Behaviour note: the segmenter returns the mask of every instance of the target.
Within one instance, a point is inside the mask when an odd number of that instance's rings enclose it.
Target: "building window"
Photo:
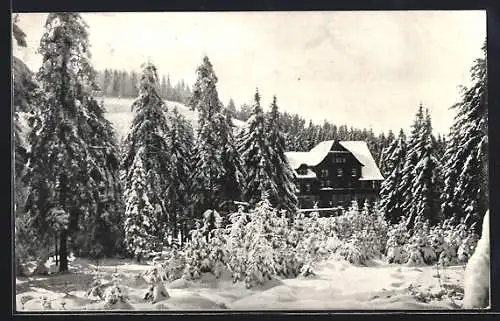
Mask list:
[[[336,159],[336,163],[345,163],[346,161],[346,159],[342,157],[337,157]]]
[[[357,169],[356,168],[352,168],[352,175],[353,177],[357,177]]]
[[[322,169],[321,172],[321,176],[323,177],[327,177],[329,176],[329,172],[328,169]]]
[[[338,177],[342,177],[343,175],[343,169],[342,168],[338,168],[337,171],[337,175]]]
[[[307,183],[305,186],[305,190],[306,192],[310,192],[311,190],[311,184]]]
[[[327,180],[326,183],[326,187],[331,187],[332,185],[330,180]]]
[[[307,168],[303,167],[302,167],[298,169],[298,174],[303,175],[305,175],[307,172]]]

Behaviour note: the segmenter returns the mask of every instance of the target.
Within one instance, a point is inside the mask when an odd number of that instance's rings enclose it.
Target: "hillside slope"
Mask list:
[[[106,109],[106,117],[114,126],[117,131],[118,137],[120,140],[125,137],[127,133],[133,118],[133,113],[130,109],[134,99],[130,98],[115,98],[105,97],[103,98],[98,98],[99,101],[102,100]],[[171,111],[176,106],[178,110],[192,125],[195,129],[197,125],[197,112],[191,110],[183,104],[171,101],[165,101],[167,108],[167,112]],[[233,122],[236,127],[240,127],[244,125],[244,122],[234,119]]]

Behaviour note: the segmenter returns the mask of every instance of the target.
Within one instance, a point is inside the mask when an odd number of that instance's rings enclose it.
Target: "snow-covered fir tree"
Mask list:
[[[292,168],[290,166],[285,155],[285,141],[280,120],[276,97],[274,96],[271,106],[271,110],[267,117],[267,123],[266,134],[268,137],[270,157],[269,161],[271,166],[272,179],[277,189],[275,195],[270,194],[270,200],[274,203],[273,205],[278,209],[282,209],[287,210],[289,214],[293,215],[297,208],[298,204],[298,200],[295,191],[294,177]]]
[[[165,194],[167,188],[171,151],[168,138],[169,127],[163,111],[164,103],[158,93],[158,76],[156,68],[150,61],[142,65],[143,69],[140,82],[140,95],[133,103],[132,108],[135,112],[130,129],[124,141],[124,152],[122,160],[122,165],[126,207],[125,216],[125,243],[138,260],[144,252],[160,246],[167,236],[163,233],[166,223],[170,221],[166,203],[167,198]],[[147,242],[139,241],[135,238],[136,233],[143,234],[143,229],[147,234]]]
[[[413,150],[408,151],[411,154],[416,154],[418,161],[414,168],[411,192],[413,200],[407,209],[409,217],[407,222],[411,227],[413,222],[417,216],[429,221],[432,226],[440,220],[440,204],[441,182],[441,170],[438,158],[436,154],[437,151],[435,138],[432,133],[432,127],[430,115],[426,108],[424,122],[420,129],[419,135],[415,145],[413,146]]]
[[[145,254],[158,249],[158,247],[161,243],[161,239],[159,235],[161,232],[160,218],[156,210],[149,197],[151,194],[146,176],[146,170],[144,161],[145,153],[145,147],[140,147],[136,154],[133,162],[128,169],[125,185],[125,200],[126,202],[124,227],[125,231],[125,243],[129,252],[133,253],[134,256],[138,262],[143,258]]]
[[[37,107],[40,97],[39,87],[35,80],[34,74],[29,69],[22,60],[14,56],[12,57],[13,105],[13,129],[14,153],[14,202],[15,226],[16,275],[24,275],[21,263],[28,259],[29,254],[36,248],[36,238],[25,225],[26,219],[24,208],[27,188],[22,181],[22,177],[26,169],[27,157],[26,141],[23,136],[26,131],[25,126],[25,115],[30,113],[33,109]],[[15,15],[13,23],[13,37],[16,41],[17,46],[22,47],[26,47],[26,35],[17,24],[19,16]]]
[[[407,153],[406,138],[402,129],[401,128],[397,140],[392,141],[391,145],[384,149],[384,160],[386,171],[385,178],[381,185],[380,196],[381,196],[380,205],[380,210],[384,213],[386,218],[393,224],[397,223],[403,214],[402,205],[403,197],[402,192],[399,186],[401,182],[401,178],[405,161],[405,157]]]
[[[479,230],[481,220],[488,207],[488,131],[487,127],[488,119],[487,78],[486,41],[482,48],[484,56],[476,60],[471,70],[473,85],[469,88],[463,87],[461,101],[455,105],[456,115],[450,132],[444,157],[443,157],[446,170],[444,174],[444,191],[442,199],[442,208],[444,213],[448,218],[455,214],[459,217],[468,217],[467,223],[471,225],[477,221],[476,228]]]
[[[221,210],[227,213],[237,210],[234,201],[242,201],[242,186],[244,181],[243,172],[243,166],[237,150],[237,145],[231,111],[227,108],[224,108],[222,112],[220,123],[222,124],[220,128],[221,134],[222,153],[221,155],[225,171],[222,180],[221,199],[225,201],[221,205]]]
[[[99,106],[92,97],[92,93],[96,88],[94,71],[90,63],[87,26],[78,13],[52,13],[48,15],[38,53],[42,54],[42,65],[37,76],[45,94],[32,119],[29,143],[31,150],[28,160],[29,166],[24,179],[30,187],[26,209],[32,221],[31,226],[41,235],[53,237],[57,235],[60,241],[59,250],[61,259],[59,268],[62,272],[68,269],[67,253],[68,255],[67,238],[86,222],[85,218],[91,215],[98,215],[96,207],[101,203],[98,195],[95,191],[96,185],[102,185],[105,192],[113,195],[115,188],[112,162],[114,145],[110,129],[100,116]],[[91,174],[97,170],[106,174],[98,178]]]
[[[390,153],[390,149],[387,148],[392,145],[396,139],[396,138],[392,130],[389,130],[387,138],[384,133],[380,134],[377,140],[377,144],[379,151],[380,156],[377,160],[379,168],[383,177],[389,176],[392,169],[390,162],[390,155],[387,153]]]
[[[244,199],[253,205],[260,201],[263,194],[268,193],[270,201],[275,202],[279,192],[277,184],[273,179],[273,171],[269,139],[266,126],[264,113],[260,103],[260,97],[258,89],[254,96],[254,101],[252,115],[247,122],[247,127],[244,132],[239,143],[239,150],[245,171],[244,194]]]
[[[228,138],[223,136],[226,132],[224,118],[221,114],[222,110],[222,104],[219,99],[216,86],[218,80],[214,72],[213,67],[207,56],[204,56],[202,64],[196,69],[197,79],[193,87],[193,93],[188,103],[189,108],[198,112],[198,127],[197,127],[193,161],[193,169],[191,177],[192,209],[194,216],[200,218],[203,212],[209,209],[214,209],[219,210],[221,205],[225,200],[221,197],[223,178],[226,174],[226,170],[224,166],[223,151],[224,146],[220,143]]]
[[[405,215],[408,215],[413,205],[412,189],[414,178],[414,170],[419,160],[415,146],[417,145],[422,127],[424,123],[424,112],[423,105],[420,104],[417,111],[414,122],[411,129],[410,135],[407,140],[407,152],[403,168],[401,174],[401,179],[398,186],[399,192],[402,193],[402,198],[403,202],[402,207]]]
[[[189,192],[190,182],[189,178],[192,170],[191,165],[191,158],[193,153],[194,135],[191,123],[182,116],[175,107],[168,116],[169,127],[168,135],[171,148],[170,170],[168,174],[166,192],[167,202],[166,206],[169,214],[170,220],[167,225],[172,229],[172,234],[176,239],[181,232],[181,240],[185,240],[187,236],[188,220]]]

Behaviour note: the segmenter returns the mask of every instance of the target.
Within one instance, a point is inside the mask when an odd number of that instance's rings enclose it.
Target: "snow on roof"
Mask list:
[[[298,174],[294,169],[294,174],[295,174],[297,178],[317,178],[316,173],[310,169],[307,169],[307,170],[306,174]]]
[[[305,164],[309,166],[315,166],[319,164],[326,156],[332,147],[333,141],[325,141],[320,143],[308,152],[289,152],[285,153],[286,156],[292,168],[297,168],[301,166],[299,165]]]
[[[360,180],[382,180],[384,179],[380,172],[380,171],[368,148],[366,142],[362,141],[341,141],[338,143],[351,152],[362,165],[362,171]]]
[[[339,144],[345,148],[354,155],[359,162],[363,165],[360,180],[383,180],[383,177],[380,172],[377,165],[370,152],[365,141],[339,141]],[[316,166],[323,160],[331,149],[334,142],[333,140],[328,140],[320,143],[308,152],[287,152],[285,154],[292,168],[296,169],[297,168],[304,164],[308,166]]]

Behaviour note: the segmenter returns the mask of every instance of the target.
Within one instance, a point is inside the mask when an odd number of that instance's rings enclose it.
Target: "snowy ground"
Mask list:
[[[375,262],[368,267],[356,267],[344,262],[332,261],[324,262],[317,267],[317,275],[312,277],[270,281],[265,287],[248,289],[241,283],[233,284],[229,275],[223,275],[218,281],[210,274],[205,274],[200,281],[193,282],[180,279],[166,285],[171,298],[152,304],[143,302],[147,287],[146,281],[136,276],[152,267],[145,264],[135,264],[130,261],[110,259],[100,263],[100,269],[110,281],[112,272],[118,271],[122,275],[123,284],[128,292],[129,302],[135,310],[199,310],[230,309],[235,310],[310,309],[455,309],[461,305],[461,301],[451,299],[445,296],[425,303],[418,300],[415,293],[428,297],[439,292],[444,286],[462,288],[464,266],[455,266],[440,270],[438,279],[436,268],[432,266],[412,267]],[[52,310],[62,310],[62,302],[65,310],[100,310],[104,304],[93,302],[84,295],[90,284],[94,267],[93,262],[83,259],[76,259],[70,263],[70,273],[45,277],[18,278],[16,284],[16,295],[17,309],[27,311],[43,310],[41,297],[45,296],[50,301]],[[25,302],[23,310],[21,301]]]

